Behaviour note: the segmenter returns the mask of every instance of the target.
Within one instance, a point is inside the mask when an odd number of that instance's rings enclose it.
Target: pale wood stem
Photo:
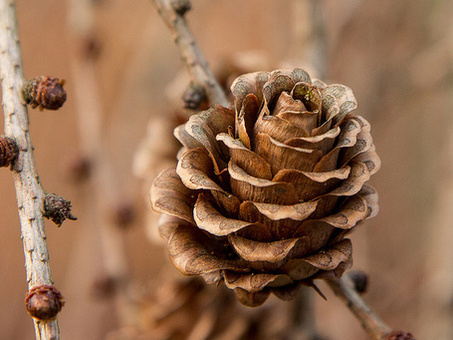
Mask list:
[[[22,86],[25,81],[22,65],[22,59],[18,34],[15,4],[14,0],[0,0],[0,67],[5,135],[14,139],[17,143],[20,151],[18,160],[14,166],[13,173],[24,251],[28,288],[39,285],[53,285],[49,261],[49,256],[43,218],[45,192],[40,182],[33,153],[33,148],[29,132],[29,122],[28,111],[22,96]],[[57,320],[46,322],[34,320],[36,338],[42,340],[59,339],[59,329]]]
[[[181,56],[188,69],[189,73],[193,80],[204,85],[206,89],[208,97],[212,104],[219,104],[227,107],[229,103],[225,93],[211,71],[204,56],[196,42],[184,16],[177,14],[171,6],[169,0],[153,0],[159,14],[171,32],[175,43],[179,48]]]
[[[376,340],[384,340],[391,331],[391,328],[382,321],[378,315],[374,312],[354,289],[351,284],[348,284],[344,278],[336,280],[325,280],[335,294],[349,309],[360,322],[365,331],[369,334],[370,338]]]

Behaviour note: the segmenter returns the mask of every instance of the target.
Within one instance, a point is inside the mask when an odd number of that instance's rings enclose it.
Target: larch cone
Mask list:
[[[177,166],[163,171],[154,181],[150,194],[153,209],[165,215],[160,221],[159,230],[161,235],[168,240],[168,252],[172,262],[184,275],[200,275],[209,283],[224,281],[227,287],[234,290],[240,302],[248,306],[260,306],[271,293],[284,300],[292,299],[301,285],[314,286],[313,279],[340,277],[352,263],[352,244],[345,236],[364,220],[378,213],[377,192],[365,183],[380,169],[380,160],[375,150],[370,132],[370,124],[362,117],[351,113],[358,105],[350,88],[338,84],[328,85],[318,80],[314,80],[302,69],[250,73],[239,76],[230,87],[234,98],[234,110],[217,105],[191,117],[188,122],[176,128],[174,133],[183,146]]]

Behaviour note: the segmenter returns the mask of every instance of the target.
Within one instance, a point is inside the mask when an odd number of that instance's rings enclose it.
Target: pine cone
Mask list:
[[[159,227],[162,235],[168,238],[168,250],[171,261],[184,275],[201,275],[209,283],[224,281],[228,288],[233,289],[241,302],[249,306],[260,306],[272,292],[281,299],[292,299],[301,284],[312,286],[314,279],[339,277],[352,264],[352,248],[350,240],[344,237],[360,222],[377,214],[378,208],[376,191],[364,184],[381,166],[372,141],[369,123],[362,117],[349,113],[358,106],[350,88],[342,85],[327,85],[320,81],[312,81],[307,73],[300,69],[245,74],[237,78],[231,87],[234,98],[235,113],[227,108],[216,106],[191,117],[187,123],[176,128],[174,133],[184,147],[176,169],[167,169],[156,178],[151,189],[152,206],[157,211],[166,215]]]

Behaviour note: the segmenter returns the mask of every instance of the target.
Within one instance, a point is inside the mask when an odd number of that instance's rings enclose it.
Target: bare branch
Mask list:
[[[19,157],[14,167],[13,172],[21,229],[21,235],[23,242],[25,258],[25,264],[29,289],[35,286],[53,284],[49,263],[49,256],[44,228],[43,207],[45,193],[40,182],[33,153],[33,148],[29,133],[29,123],[28,112],[22,96],[22,86],[25,81],[22,66],[22,60],[17,29],[17,22],[15,10],[15,4],[13,0],[0,0],[0,68],[3,99],[4,125],[6,137],[14,138],[19,148]],[[59,329],[57,320],[45,322],[34,319],[36,339],[59,339]]]
[[[391,331],[390,327],[385,324],[371,309],[361,297],[353,288],[352,286],[346,282],[344,278],[337,280],[326,280],[329,286],[332,290],[349,309],[360,322],[362,326],[369,335],[371,339],[378,340],[385,340]]]
[[[197,82],[203,84],[206,88],[208,96],[212,104],[219,104],[225,106],[229,105],[226,95],[210,70],[207,62],[195,40],[184,16],[177,13],[171,5],[169,0],[153,0],[158,12],[168,27],[173,36],[174,41],[180,50],[181,56],[187,67],[190,75]]]

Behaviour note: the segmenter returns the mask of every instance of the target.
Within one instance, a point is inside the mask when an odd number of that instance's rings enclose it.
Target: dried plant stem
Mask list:
[[[5,135],[16,140],[20,150],[19,158],[13,172],[21,229],[21,236],[23,241],[28,287],[53,284],[49,263],[49,256],[44,228],[43,205],[45,193],[40,182],[33,153],[33,148],[29,133],[29,121],[28,112],[22,98],[22,85],[25,81],[23,73],[21,52],[17,29],[17,21],[15,9],[15,4],[13,0],[0,0],[0,66],[3,101]],[[46,323],[34,320],[36,339],[59,339],[58,321],[54,320]]]
[[[384,340],[391,330],[390,327],[385,324],[371,309],[361,297],[353,288],[352,285],[348,284],[344,278],[337,280],[325,280],[335,294],[350,310],[361,323],[362,326],[369,335],[371,339],[380,340]]]
[[[184,16],[177,14],[171,6],[169,0],[153,0],[161,17],[166,24],[173,35],[173,40],[179,48],[182,58],[185,63],[192,78],[199,83],[203,84],[206,88],[208,97],[212,104],[219,104],[227,107],[229,104],[226,95],[211,71],[206,60],[196,42]]]

